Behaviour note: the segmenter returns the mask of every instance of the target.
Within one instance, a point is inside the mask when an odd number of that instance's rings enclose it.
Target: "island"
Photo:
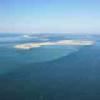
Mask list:
[[[31,43],[19,44],[14,46],[14,48],[21,49],[27,49],[28,50],[32,48],[37,48],[43,46],[47,46],[60,45],[67,45],[65,46],[70,45],[74,45],[78,46],[79,45],[84,45],[82,46],[87,45],[94,45],[95,43],[95,41],[85,40],[59,40],[61,41],[51,42],[38,42],[40,43],[35,42]]]

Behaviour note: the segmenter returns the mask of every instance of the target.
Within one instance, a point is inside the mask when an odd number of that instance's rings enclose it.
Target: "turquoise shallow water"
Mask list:
[[[23,35],[14,35],[16,36],[10,35],[10,36],[6,36],[0,37],[0,73],[3,73],[11,71],[17,68],[18,67],[22,66],[24,64],[32,63],[36,63],[50,61],[61,58],[61,57],[69,55],[69,54],[77,51],[81,48],[77,46],[46,46],[38,48],[34,48],[30,50],[22,50],[14,48],[15,45],[23,43],[31,43],[33,41],[37,41],[37,42],[40,41],[42,42],[41,36],[40,38],[35,38],[36,39],[34,40],[34,38],[27,38],[21,36]],[[57,40],[56,38],[58,37],[56,37],[55,40]],[[54,42],[54,37],[53,40]],[[63,41],[63,38],[62,39]]]

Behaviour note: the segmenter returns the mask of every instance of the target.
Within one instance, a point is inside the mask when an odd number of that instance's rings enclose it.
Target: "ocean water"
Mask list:
[[[4,34],[0,33],[0,100],[100,100],[100,47],[100,40],[99,35],[83,35],[57,34],[28,34],[30,35],[22,34],[10,34],[6,33]],[[13,47],[18,44],[25,43],[37,42],[50,41],[56,41],[63,40],[66,39],[72,39],[91,40],[96,41],[96,44],[91,46],[46,46],[38,48],[34,48],[29,50],[22,50],[14,48]]]

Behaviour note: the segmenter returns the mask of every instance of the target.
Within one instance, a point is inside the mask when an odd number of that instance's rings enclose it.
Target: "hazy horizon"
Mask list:
[[[54,34],[57,35],[55,34],[60,35],[65,35],[63,34],[68,35],[100,35],[100,33],[81,33],[83,32],[79,33],[60,33],[54,32],[56,33],[51,32],[53,33],[47,32],[36,32],[38,33],[34,32],[0,32],[0,34],[20,34],[27,35],[38,34],[36,35],[41,34],[52,34],[50,35]]]

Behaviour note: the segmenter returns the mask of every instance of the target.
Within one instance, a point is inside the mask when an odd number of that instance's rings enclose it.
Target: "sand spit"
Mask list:
[[[14,48],[22,49],[26,49],[37,48],[43,46],[47,46],[52,45],[50,46],[57,45],[67,45],[65,46],[70,45],[77,45],[75,46],[81,45],[85,46],[85,45],[89,46],[87,45],[93,45],[96,43],[94,41],[84,40],[59,40],[61,41],[53,42],[42,42],[38,43],[34,42],[32,43],[28,43],[16,45],[15,44]]]

